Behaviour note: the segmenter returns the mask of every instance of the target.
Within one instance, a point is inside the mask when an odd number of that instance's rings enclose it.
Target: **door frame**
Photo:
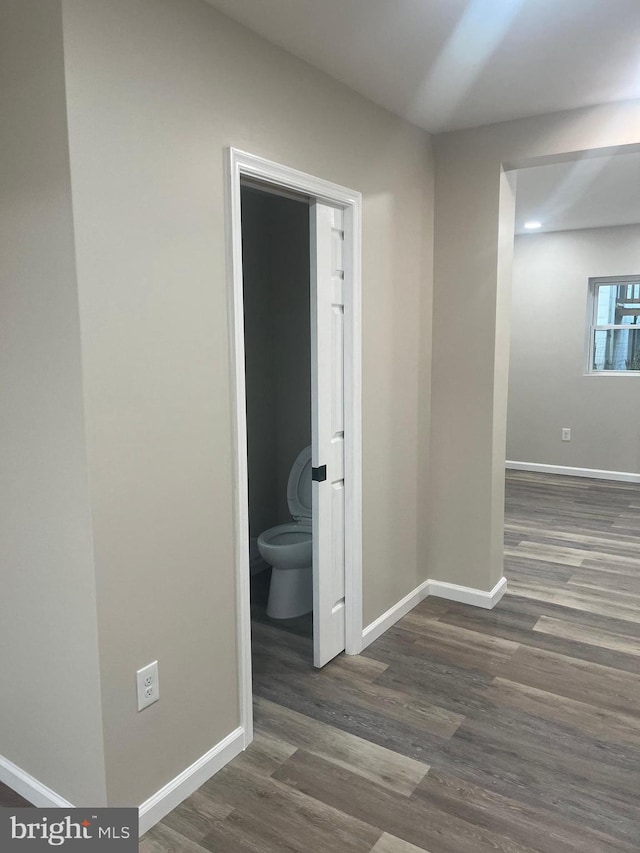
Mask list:
[[[230,146],[226,151],[227,191],[226,210],[229,287],[230,338],[233,385],[233,455],[234,515],[240,722],[246,747],[253,739],[248,498],[248,481],[243,282],[241,216],[241,178],[253,178],[278,190],[294,192],[344,208],[345,320],[344,333],[345,513],[345,653],[358,655],[363,649],[362,576],[362,452],[361,399],[362,395],[361,314],[362,197],[360,193]]]

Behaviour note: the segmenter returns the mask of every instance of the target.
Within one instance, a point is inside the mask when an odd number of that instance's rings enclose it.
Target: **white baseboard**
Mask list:
[[[47,786],[0,754],[0,781],[24,798],[33,805],[40,808],[73,808],[72,804]]]
[[[505,461],[505,467],[509,469],[552,474],[608,480],[624,482],[640,483],[640,474],[635,473],[575,467],[513,461]]]
[[[430,579],[424,582],[362,630],[363,649],[369,645],[418,604],[430,595],[487,609],[492,609],[501,600],[507,589],[507,579],[503,576],[491,591],[485,591]]]
[[[427,580],[416,588],[375,620],[363,629],[363,649],[380,636],[402,617],[428,596],[429,592],[429,581]]]
[[[145,833],[244,749],[244,730],[240,726],[232,732],[143,803],[139,807],[139,835]]]
[[[501,599],[507,590],[507,577],[502,577],[490,592],[468,587],[435,580],[429,580],[429,594],[438,597],[486,609],[492,609]]]
[[[139,807],[139,831],[141,835],[147,831],[243,750],[244,746],[244,729],[237,728],[221,741],[153,795]],[[40,808],[73,808],[74,805],[6,758],[0,755],[0,781],[27,800],[33,805]]]

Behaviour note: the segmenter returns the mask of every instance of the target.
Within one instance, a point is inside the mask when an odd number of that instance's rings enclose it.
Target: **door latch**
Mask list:
[[[312,467],[312,480],[317,482],[321,482],[325,481],[327,477],[326,470],[326,465],[316,467]]]

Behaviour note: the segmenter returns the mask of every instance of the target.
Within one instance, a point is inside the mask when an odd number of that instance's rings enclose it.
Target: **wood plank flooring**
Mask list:
[[[256,742],[175,812],[147,834],[140,847],[146,853],[165,853],[169,850],[227,853],[292,851],[374,853],[604,853],[640,851],[640,486],[513,472],[508,474],[505,555],[509,592],[494,612],[435,599],[427,599],[357,658],[340,657],[319,672],[312,669],[310,639],[259,621],[253,625]],[[202,808],[224,810],[211,820],[203,818]]]
[[[27,808],[31,806],[31,803],[30,803],[3,783],[0,782],[0,807],[15,808]]]
[[[145,835],[140,844],[142,853],[336,853],[638,853],[640,849],[640,486],[511,471],[507,477],[505,559],[510,591],[493,612],[432,598],[421,604],[357,657],[341,656],[320,671],[313,670],[310,638],[257,621],[253,627],[256,738],[254,744]]]

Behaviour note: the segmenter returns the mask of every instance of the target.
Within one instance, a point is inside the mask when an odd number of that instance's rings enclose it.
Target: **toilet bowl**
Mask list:
[[[287,490],[288,505],[293,521],[272,527],[260,534],[257,541],[259,553],[265,562],[272,566],[272,571],[266,615],[276,619],[292,618],[306,614],[313,609],[312,552],[312,521],[311,517],[312,491],[311,448],[306,447],[298,456],[292,466],[289,476]]]

